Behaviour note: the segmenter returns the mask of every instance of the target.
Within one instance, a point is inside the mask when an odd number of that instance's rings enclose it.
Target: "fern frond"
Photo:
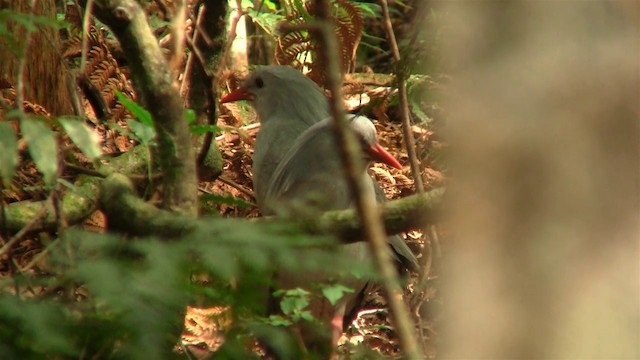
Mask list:
[[[326,67],[319,56],[318,42],[314,34],[304,31],[294,31],[279,35],[275,53],[275,58],[278,64],[291,66],[301,69],[305,67],[309,69],[308,76],[320,85],[324,85],[326,78],[324,71]],[[363,33],[364,23],[360,7],[348,0],[333,0],[331,19],[335,25],[340,54],[342,73],[349,72],[353,65],[357,48]],[[291,25],[301,25],[316,17],[316,11],[312,3],[306,3],[302,6],[300,0],[290,0],[288,6],[290,10],[286,18],[286,22]]]

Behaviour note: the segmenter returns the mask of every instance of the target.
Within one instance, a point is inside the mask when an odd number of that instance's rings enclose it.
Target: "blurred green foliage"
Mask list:
[[[177,356],[172,347],[178,343],[186,306],[230,306],[234,324],[223,331],[227,338],[247,338],[255,324],[280,325],[264,317],[267,293],[274,267],[284,271],[326,270],[327,263],[336,271],[352,268],[349,258],[340,258],[332,249],[332,239],[300,234],[288,224],[257,224],[238,219],[212,219],[206,227],[181,239],[132,238],[122,235],[93,233],[74,228],[67,230],[49,246],[44,266],[37,272],[25,271],[3,280],[0,301],[0,351],[5,359],[56,358],[101,358],[162,359]],[[305,309],[305,292],[298,290],[284,291],[286,314],[292,321],[310,316]],[[224,349],[228,356],[238,358],[249,355],[249,348],[245,342],[232,342]],[[199,284],[192,280],[195,275],[208,278],[207,284]]]

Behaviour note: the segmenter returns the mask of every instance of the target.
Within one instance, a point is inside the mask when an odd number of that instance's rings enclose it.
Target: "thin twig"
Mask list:
[[[170,10],[164,2],[165,1],[159,0],[154,0],[163,17],[163,20],[167,20],[171,18],[171,12]]]
[[[212,38],[211,38],[202,24],[203,18],[200,14],[202,14],[201,10],[198,17],[198,21],[193,21],[192,19],[192,23],[195,24],[195,31],[197,31],[197,36],[201,37],[204,42],[206,46],[210,48],[214,46],[214,42]],[[194,38],[195,40],[195,35]]]
[[[9,231],[6,226],[7,220],[7,215],[5,211],[5,204],[4,183],[4,179],[1,179],[0,184],[0,232],[1,230],[0,237],[0,242],[4,245],[8,243],[5,242],[5,238],[9,238]],[[14,270],[14,266],[9,265],[9,274],[13,276]],[[8,248],[8,257],[13,258],[11,252],[11,248]]]
[[[407,152],[416,189],[420,193],[424,192],[424,188],[419,163],[415,149],[415,140],[411,128],[411,121],[404,73],[398,70],[396,76],[403,121],[402,126]],[[384,25],[389,38],[389,42],[396,65],[400,63],[401,57],[390,18],[387,0],[380,0],[383,12]]]
[[[387,0],[380,0],[381,5],[383,12],[383,21],[396,66],[396,81],[398,89],[402,116],[402,129],[412,174],[417,193],[424,193],[424,188],[419,161],[416,152],[415,140],[411,128],[411,116],[409,108],[405,77],[405,73],[399,69],[401,58],[397,42],[389,14],[389,10]],[[429,242],[427,254],[424,254],[421,262],[421,271],[417,294],[421,299],[426,287],[428,277],[431,272],[432,260],[431,242]],[[420,325],[419,327],[420,337],[424,339],[424,334]],[[426,352],[424,340],[421,343],[423,351]],[[416,310],[420,324],[422,322],[420,315]]]
[[[79,173],[97,177],[104,178],[106,177],[106,175],[96,170],[91,169],[80,166],[79,166],[66,162],[63,163],[64,168],[75,171]]]
[[[18,267],[18,272],[23,273],[29,270],[43,258],[48,254],[51,248],[58,245],[57,243],[59,242],[61,237],[59,236],[58,236],[49,243],[47,245],[43,250],[34,256],[28,264],[23,267]]]
[[[24,109],[23,105],[24,99],[24,76],[26,64],[26,50],[27,52],[30,37],[28,33],[26,43],[24,48],[24,52],[20,58],[17,65],[16,82],[16,88],[15,86],[16,94],[16,98],[15,105],[19,113],[23,114]]]
[[[0,257],[2,257],[5,253],[11,249],[14,244],[24,238],[29,232],[42,218],[47,212],[47,208],[43,206],[30,223],[29,223],[21,229],[8,241],[3,246],[0,250]]]
[[[406,359],[417,360],[422,358],[418,347],[408,309],[402,298],[402,291],[398,283],[398,276],[387,247],[385,232],[379,211],[375,204],[375,197],[371,190],[364,186],[363,177],[358,175],[357,169],[362,168],[361,159],[357,156],[359,151],[357,142],[353,133],[349,131],[342,102],[340,65],[337,58],[338,50],[334,31],[330,18],[330,3],[325,0],[316,0],[318,15],[322,22],[319,27],[321,31],[320,40],[325,50],[319,53],[327,67],[327,85],[332,95],[330,102],[330,108],[341,154],[344,160],[346,175],[356,206],[357,211],[371,245],[376,263],[380,270],[382,277],[383,287],[397,328],[399,341]]]
[[[231,186],[235,188],[246,195],[252,197],[250,198],[255,199],[255,194],[241,185],[233,181],[222,176],[220,176],[216,179],[223,183],[227,185]]]
[[[432,225],[429,230],[429,235],[433,242],[432,246],[433,244],[436,259],[438,259],[442,257],[442,252],[439,239],[435,225]]]
[[[215,76],[216,87],[222,76],[231,47],[236,37],[237,33],[237,27],[240,20],[245,13],[242,9],[241,0],[236,0],[236,15],[231,19],[229,32],[223,53],[222,53],[220,62],[218,65],[218,69]]]
[[[422,235],[428,239],[425,246],[426,250],[426,253],[423,253],[424,260],[421,265],[421,271],[418,282],[418,289],[423,291],[426,287],[426,284],[430,278],[432,268],[433,260],[433,250],[435,239],[431,234],[428,236],[425,234]]]
[[[255,130],[260,128],[261,124],[258,122],[254,122],[256,123],[253,123],[241,126],[234,129],[240,137],[244,137],[248,132],[249,131]],[[223,134],[216,137],[215,139],[216,141],[220,141],[224,140],[226,135],[223,132]]]
[[[425,295],[430,281],[435,278],[431,275],[434,262],[434,256],[439,259],[440,255],[439,241],[435,225],[430,225],[428,228],[428,234],[423,234],[427,239],[425,246],[425,252],[423,252],[421,262],[421,272],[418,279],[415,293],[411,300],[411,305],[413,309],[413,315],[417,318],[420,337],[422,340],[422,345],[423,351],[426,355],[427,351],[426,336],[424,332],[424,327],[433,332],[433,330],[426,326],[422,316],[421,309],[425,299]]]
[[[64,230],[69,226],[62,208],[62,197],[59,190],[56,185],[51,192],[50,198],[53,204],[55,219],[56,219],[57,229],[56,229],[58,234],[63,234]]]
[[[418,323],[418,329],[419,337],[421,340],[422,350],[424,354],[427,354],[426,338],[422,324],[424,323],[422,318],[421,309],[425,299],[424,295],[427,288],[428,279],[431,272],[432,262],[432,246],[431,241],[427,241],[425,254],[424,251],[422,257],[427,259],[422,261],[420,277],[419,277],[417,290],[412,297],[411,301],[410,301],[413,313]]]
[[[186,37],[186,42],[187,46],[191,51],[187,61],[187,67],[182,85],[181,94],[189,84],[191,69],[196,63],[200,66],[202,74],[206,77],[205,81],[207,85],[204,87],[205,97],[207,101],[206,116],[207,114],[207,121],[209,125],[215,125],[217,121],[215,108],[216,104],[215,98],[212,87],[214,81],[213,77],[208,70],[206,65],[207,61],[201,51],[195,44],[201,37],[209,46],[210,42],[207,42],[208,36],[202,27],[201,24],[205,17],[207,9],[205,4],[198,13],[197,19],[193,22],[195,25],[195,29],[193,32],[193,38]],[[207,132],[203,139],[202,145],[196,157],[196,164],[199,168],[203,164],[210,149],[213,137],[212,132]]]
[[[195,41],[190,38],[186,37],[186,44],[187,48],[191,51],[191,54],[195,56],[197,61],[202,68],[203,72],[208,79],[212,79],[212,76],[207,72],[206,65],[206,60],[204,56],[200,50],[195,46],[194,42]]]
[[[173,0],[176,11],[171,22],[171,29],[172,39],[170,47],[170,66],[176,76],[179,73],[178,68],[183,58],[185,33],[184,28],[187,15],[187,11],[186,0]]]
[[[191,56],[194,56],[194,52],[192,50],[187,57],[187,62],[183,74],[182,81],[180,87],[180,94],[184,96],[186,93],[187,89],[190,85],[189,78],[190,80],[190,74],[194,61]],[[196,27],[192,31],[192,37],[186,36],[186,43],[187,47],[191,50],[188,44],[192,44],[196,39],[198,35],[198,30],[197,23],[201,20],[200,13],[204,11],[202,10],[198,13],[198,17],[195,21],[191,20],[192,24],[196,24]],[[191,15],[188,19],[192,19]],[[204,6],[203,4],[203,9],[205,9]]]
[[[186,37],[187,45],[195,56],[196,61],[201,68],[202,72],[206,78],[207,86],[204,87],[205,96],[207,100],[207,121],[209,125],[215,125],[217,121],[216,117],[214,93],[210,85],[213,83],[213,78],[208,72],[205,66],[206,63],[203,55],[197,48],[190,38]],[[196,163],[199,168],[204,162],[208,153],[209,153],[213,139],[213,132],[206,132],[201,146],[196,158]]]
[[[85,9],[82,26],[83,30],[82,34],[81,57],[79,73],[84,73],[85,68],[87,59],[88,47],[89,29],[91,21],[91,14],[93,10],[93,6],[94,2],[93,0],[88,0]]]
[[[231,46],[236,36],[236,31],[239,21],[244,14],[241,5],[241,0],[236,0],[237,8],[237,13],[231,20],[230,28],[224,50],[217,66],[218,70],[213,77],[206,71],[206,63],[202,56],[197,57],[202,67],[203,71],[207,76],[209,86],[205,87],[206,94],[209,108],[208,115],[210,125],[215,125],[217,121],[215,117],[215,101],[212,86],[217,86],[221,78],[228,56]],[[197,156],[196,163],[199,167],[203,164],[210,149],[213,138],[213,133],[207,132],[204,137],[202,146]],[[198,16],[196,23],[196,29],[201,29],[200,23],[202,12]],[[195,32],[194,37],[199,34],[201,30]],[[201,36],[206,36],[204,31]],[[203,37],[203,39],[208,39],[208,37]],[[197,48],[194,44],[193,48]]]

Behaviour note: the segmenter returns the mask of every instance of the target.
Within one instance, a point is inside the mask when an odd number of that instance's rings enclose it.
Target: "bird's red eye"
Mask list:
[[[255,84],[258,88],[262,88],[264,86],[264,82],[263,82],[262,78],[258,77],[255,80]]]

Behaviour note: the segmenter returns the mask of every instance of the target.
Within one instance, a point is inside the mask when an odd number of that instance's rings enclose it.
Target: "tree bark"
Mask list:
[[[20,61],[24,61],[24,74],[22,79],[24,86],[24,100],[43,106],[52,116],[67,115],[72,114],[69,90],[67,86],[67,76],[69,72],[60,53],[61,41],[57,28],[51,26],[37,25],[37,31],[30,32],[19,22],[8,20],[7,29],[17,43],[18,47],[25,50],[23,57],[17,56],[9,49],[9,45],[6,40],[0,38],[0,80],[16,87],[17,77],[17,71]],[[54,0],[40,0],[34,2],[35,6],[32,10],[28,1],[16,1],[0,2],[0,9],[7,9],[23,15],[35,15],[44,17],[54,22],[56,18],[56,5]]]
[[[143,10],[134,0],[102,0],[95,3],[94,15],[111,28],[118,39],[129,62],[133,79],[144,106],[153,116],[158,142],[157,156],[163,175],[163,207],[172,211],[182,212],[193,215],[197,214],[197,181],[195,161],[189,132],[184,115],[184,107],[176,85],[173,81],[175,77],[168,71],[169,67],[156,40],[153,36]]]

